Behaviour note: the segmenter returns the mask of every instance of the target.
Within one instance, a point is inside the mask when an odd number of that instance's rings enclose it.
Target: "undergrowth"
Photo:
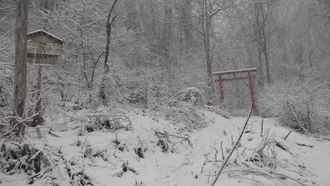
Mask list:
[[[259,102],[259,114],[264,117],[278,117],[280,122],[287,126],[306,134],[316,133],[325,135],[329,134],[330,128],[329,121],[330,123],[330,91],[328,83],[326,82],[313,79],[309,79],[302,83],[300,80],[294,80],[289,83],[287,82],[277,82],[272,85],[266,86],[261,95],[261,98]]]

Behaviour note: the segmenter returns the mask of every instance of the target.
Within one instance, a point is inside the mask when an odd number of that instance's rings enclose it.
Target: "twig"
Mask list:
[[[262,118],[261,127],[261,131],[260,136],[263,137],[263,120]]]
[[[215,148],[215,161],[217,161],[217,157],[218,151],[215,147],[214,150]]]
[[[203,153],[204,157],[208,160],[209,160],[207,156]]]
[[[222,145],[223,141],[221,141],[220,144],[220,146],[222,154],[222,160],[226,159],[225,158],[223,150],[223,146]]]
[[[42,152],[40,149],[39,151],[32,156],[29,160],[30,161],[36,158],[38,154]]]
[[[221,160],[215,160],[217,161],[211,160],[208,160],[204,161],[202,166],[201,173],[203,173],[204,165],[205,167],[206,163],[222,163],[225,161]],[[238,167],[236,165],[232,163],[227,163],[233,166]]]
[[[277,177],[272,175],[272,172],[268,173],[267,171],[263,171],[258,169],[252,168],[248,168],[250,169],[246,169],[240,170],[242,169],[237,170],[233,170],[225,171],[227,173],[233,172],[235,174],[231,176],[241,176],[243,178],[242,176],[237,174],[237,172],[246,173],[246,174],[251,173],[252,173],[263,176],[269,178],[276,180],[282,184],[283,185],[287,185],[286,183],[281,180],[281,179]]]
[[[289,150],[289,148],[284,145],[284,144],[277,141],[275,141],[275,145],[279,148],[290,153],[292,156],[292,154]]]
[[[305,184],[296,179],[283,174],[272,172],[269,173],[272,174],[283,177],[290,179],[300,184],[300,185],[307,186]]]
[[[265,135],[264,135],[260,145],[257,147],[256,147],[254,152],[255,152],[260,155],[262,155],[262,153],[264,149],[269,141],[269,133],[270,129],[268,128],[265,133]],[[256,149],[259,148],[258,150]]]
[[[12,133],[16,128],[18,124],[14,124],[16,125],[7,131],[6,130],[6,134],[5,132],[1,137],[0,135],[0,138],[7,137],[8,135],[15,134],[13,133]]]
[[[201,173],[203,173],[203,169],[206,164],[205,162],[204,162],[201,169]]]
[[[289,132],[284,139],[285,141],[291,133],[293,131],[289,131]]]
[[[217,181],[221,173],[228,161],[231,156],[236,148],[241,139],[245,129],[252,114],[253,109],[255,102],[254,100],[253,102],[249,115],[243,128],[239,137],[236,142],[231,151],[222,165],[215,179],[211,185],[211,186],[215,186],[214,185]]]
[[[157,166],[158,168],[159,166],[157,159],[155,158]]]
[[[297,145],[301,146],[310,147],[308,148],[313,148],[315,146],[311,145],[310,145],[299,143],[296,142]]]
[[[61,137],[55,134],[50,131],[49,130],[49,134],[55,137],[59,138]]]
[[[187,141],[190,146],[193,147],[193,144],[190,142],[189,137],[180,136],[166,133],[161,133],[163,132],[154,131],[157,133],[163,135],[175,137],[185,139],[183,140]]]

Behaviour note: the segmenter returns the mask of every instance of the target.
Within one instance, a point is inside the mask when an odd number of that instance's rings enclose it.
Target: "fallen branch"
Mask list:
[[[256,101],[253,101],[249,115],[243,128],[240,135],[232,149],[228,156],[222,165],[215,179],[211,185],[211,186],[215,186],[214,185],[217,181],[221,173],[228,161],[231,156],[236,148],[241,139],[245,129],[252,114],[253,109],[255,102]]]
[[[237,173],[241,173],[252,174],[259,175],[264,177],[269,178],[276,180],[282,184],[283,185],[288,185],[279,178],[274,175],[271,174],[266,171],[259,170],[254,168],[248,168],[250,169],[246,169],[240,170],[242,169],[237,170],[233,170],[225,171],[227,173],[232,173],[234,174],[229,174],[229,177],[236,176],[244,177],[242,176],[244,175],[240,175]]]
[[[192,148],[193,146],[193,145],[189,139],[190,138],[185,136],[181,136],[165,133],[161,133],[163,132],[154,131],[158,134],[164,135],[169,136],[170,136],[183,139],[188,142],[188,143]]]
[[[297,145],[306,147],[313,148],[315,146],[311,145],[310,145],[299,143],[296,142]]]
[[[289,179],[296,182],[301,185],[304,186],[308,186],[297,179],[291,177],[287,175],[282,174],[273,172],[271,171],[269,172],[258,169],[252,168],[248,168],[250,169],[246,169],[240,170],[242,169],[237,170],[233,170],[225,171],[226,173],[230,173],[232,172],[236,175],[230,175],[233,176],[238,175],[237,172],[244,173],[251,173],[265,177],[270,178],[276,180],[282,184],[284,185],[288,185],[286,183],[281,180]]]
[[[61,137],[55,134],[50,131],[49,130],[49,134],[55,137],[59,138]]]
[[[269,173],[272,174],[273,174],[283,178],[283,177],[286,178],[291,179],[291,180],[296,182],[300,184],[300,185],[307,186],[305,184],[301,182],[297,179],[293,178],[283,174],[272,172]]]
[[[275,145],[279,148],[290,153],[292,155],[293,155],[289,150],[289,148],[282,143],[277,141],[275,141]]]
[[[10,124],[0,123],[0,125],[5,126],[10,126]]]
[[[29,160],[30,161],[36,158],[38,154],[42,152],[40,149],[39,151],[32,156]]]

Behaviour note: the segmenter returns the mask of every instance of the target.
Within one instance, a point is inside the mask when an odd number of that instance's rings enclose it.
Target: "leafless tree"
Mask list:
[[[15,28],[15,65],[14,88],[14,110],[13,115],[16,116],[12,121],[11,124],[12,127],[15,127],[16,135],[24,135],[24,123],[23,121],[25,116],[26,90],[26,82],[27,66],[26,62],[27,52],[27,43],[28,11],[28,0],[17,0],[17,12]]]

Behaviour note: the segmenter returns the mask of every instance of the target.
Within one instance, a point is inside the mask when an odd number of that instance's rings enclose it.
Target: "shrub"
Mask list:
[[[329,84],[315,78],[311,78],[303,82],[299,79],[293,80],[289,82],[278,82],[272,85],[266,87],[262,93],[258,104],[259,108],[259,114],[264,117],[278,117],[280,122],[292,128],[300,130],[302,132],[307,133],[311,132],[318,133],[326,131],[329,131],[330,101],[330,91]]]
[[[185,89],[181,91],[180,91],[177,97],[178,97],[178,101],[186,102],[190,103],[194,105],[204,105],[205,100],[203,95],[203,91],[197,88],[193,87],[189,87]]]

